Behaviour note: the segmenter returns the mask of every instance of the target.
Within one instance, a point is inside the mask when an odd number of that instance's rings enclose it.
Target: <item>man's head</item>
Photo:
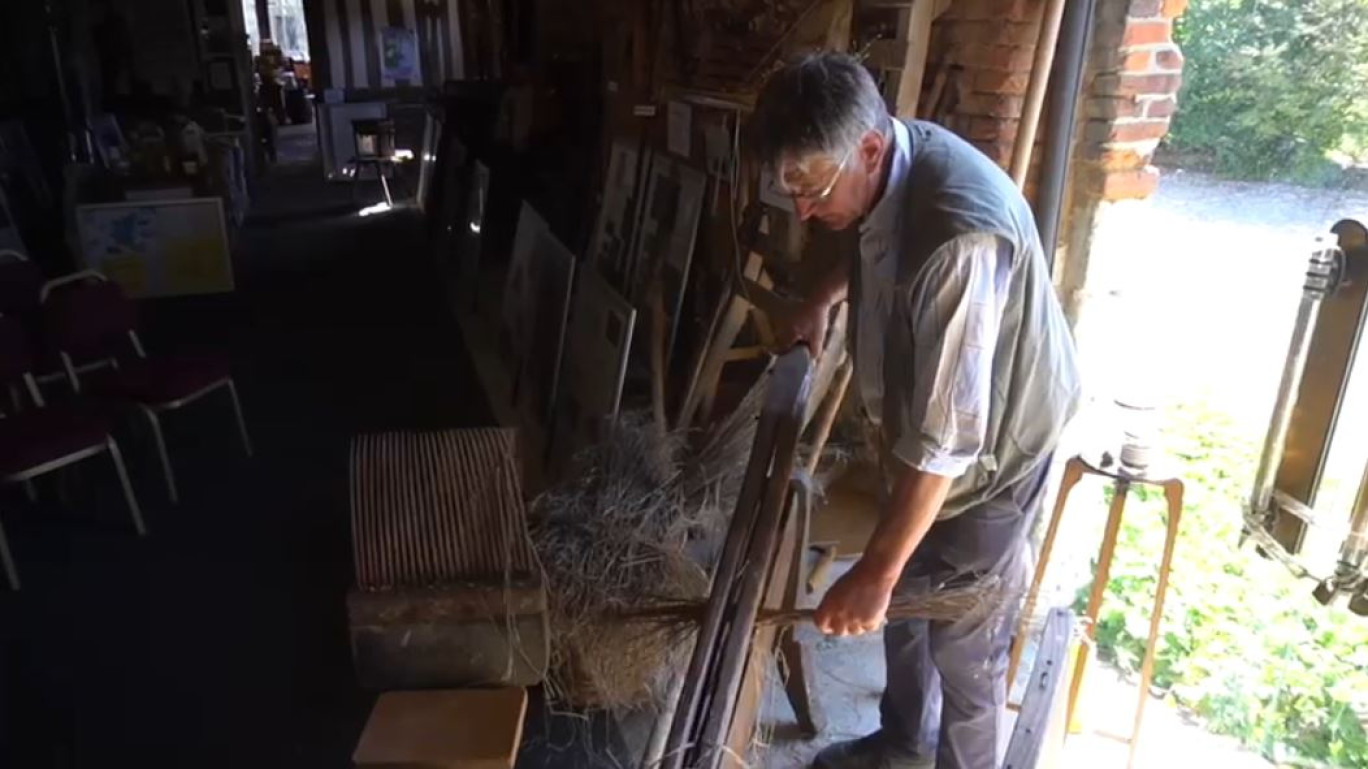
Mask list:
[[[884,159],[891,142],[891,124],[885,103],[871,75],[859,61],[845,54],[827,52],[806,55],[784,66],[768,80],[760,94],[750,124],[752,141],[758,160],[773,169],[779,188],[792,196],[801,219],[817,218],[832,229],[845,229],[868,213],[877,201]]]

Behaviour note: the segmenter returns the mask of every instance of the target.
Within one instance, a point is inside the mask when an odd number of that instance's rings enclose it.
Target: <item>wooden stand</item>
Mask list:
[[[1148,639],[1142,663],[1139,694],[1129,746],[1128,766],[1133,765],[1144,711],[1153,675],[1154,660],[1173,555],[1182,512],[1184,483],[1172,474],[1134,475],[1116,465],[1107,465],[1075,455],[1065,467],[1056,504],[1042,545],[1036,570],[1011,653],[1008,674],[1009,688],[1015,677],[1023,651],[1026,624],[1030,619],[1039,590],[1042,583],[1069,494],[1086,473],[1113,480],[1115,487],[1089,600],[1084,628],[1088,644],[1094,640],[1096,623],[1107,584],[1127,495],[1133,484],[1158,486],[1163,489],[1168,503],[1167,535],[1158,574],[1155,600],[1151,613]],[[1072,723],[1086,668],[1089,650],[1085,644],[1080,647],[1069,690],[1067,710],[1067,721]]]
[[[526,691],[520,688],[496,689],[440,690],[388,692],[379,696],[353,756],[356,769],[512,769],[520,744],[527,699]]]

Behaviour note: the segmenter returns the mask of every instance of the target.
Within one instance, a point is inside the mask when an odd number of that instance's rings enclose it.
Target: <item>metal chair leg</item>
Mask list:
[[[146,530],[139,506],[133,491],[120,450],[114,439],[110,437],[107,441],[107,447],[113,463],[138,536],[146,536]]]
[[[0,522],[0,562],[3,562],[3,566],[9,583],[12,589],[16,591],[20,589],[20,582],[14,562],[8,544],[2,522]]]
[[[382,167],[377,166],[377,172],[382,188],[387,206],[393,208],[393,201],[388,183]]]
[[[143,406],[142,410],[151,428],[162,466],[165,481],[170,501],[174,504],[180,502],[173,470],[159,420],[155,412]]]
[[[252,457],[254,454],[253,447],[245,421],[239,398],[234,381],[230,379],[227,384],[227,388],[232,404],[238,425],[241,439],[244,450],[248,457]]]

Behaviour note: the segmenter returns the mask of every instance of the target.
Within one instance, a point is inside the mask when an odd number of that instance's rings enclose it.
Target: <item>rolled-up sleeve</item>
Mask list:
[[[885,349],[885,356],[911,357],[896,367],[912,380],[900,383],[899,419],[891,448],[893,454],[907,465],[929,473],[954,478],[962,476],[983,452],[991,399],[993,361],[1007,294],[1012,255],[1007,243],[995,235],[979,233],[959,236],[936,251],[916,278],[899,297],[892,322],[908,324],[897,337],[911,342],[910,349]]]

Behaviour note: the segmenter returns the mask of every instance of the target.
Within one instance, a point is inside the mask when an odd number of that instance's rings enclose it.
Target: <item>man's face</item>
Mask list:
[[[798,215],[804,221],[815,218],[831,230],[843,230],[865,216],[873,205],[880,179],[885,139],[879,132],[869,132],[855,147],[834,156],[825,154],[786,159],[780,164],[779,181],[782,188],[793,198]]]

